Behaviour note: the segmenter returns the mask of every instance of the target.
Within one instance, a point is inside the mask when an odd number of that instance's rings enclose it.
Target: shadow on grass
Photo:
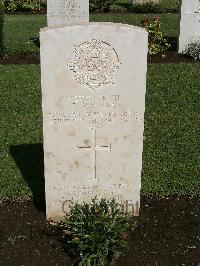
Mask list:
[[[19,145],[16,145],[10,146],[10,153],[19,169],[25,180],[28,184],[32,192],[33,196],[33,200],[36,207],[39,211],[45,212],[45,187],[44,176],[43,149],[43,145],[41,144],[23,144]]]
[[[40,48],[40,38],[38,37],[33,37],[29,39],[31,40],[30,41],[39,48]]]
[[[169,43],[171,46],[170,50],[172,50],[175,51],[173,50],[177,51],[178,43],[177,37],[167,37],[167,39]]]

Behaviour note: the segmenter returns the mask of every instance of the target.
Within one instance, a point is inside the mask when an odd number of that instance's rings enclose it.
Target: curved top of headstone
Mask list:
[[[41,34],[43,32],[54,30],[61,30],[67,28],[77,28],[84,27],[82,28],[89,27],[109,27],[114,29],[120,28],[118,29],[123,28],[129,30],[134,30],[145,34],[149,34],[148,33],[144,28],[137,26],[135,26],[127,24],[120,23],[106,22],[92,22],[84,24],[79,23],[75,23],[68,25],[64,25],[54,26],[42,28],[40,30]]]

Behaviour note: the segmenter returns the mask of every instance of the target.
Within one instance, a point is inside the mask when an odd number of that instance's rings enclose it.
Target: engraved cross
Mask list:
[[[93,154],[92,159],[92,163],[93,173],[94,179],[97,179],[97,165],[96,167],[97,159],[97,151],[107,151],[111,152],[111,145],[112,144],[108,145],[97,146],[97,143],[96,128],[91,127],[93,128],[89,128],[92,132],[92,141],[91,145],[80,146],[76,146],[82,151],[86,151],[88,150],[92,152]]]

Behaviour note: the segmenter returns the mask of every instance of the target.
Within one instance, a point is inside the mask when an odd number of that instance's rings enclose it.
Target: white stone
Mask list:
[[[197,41],[200,41],[200,0],[182,0],[181,10],[180,19],[180,25],[179,46],[179,53],[182,53],[186,48],[189,43],[193,43]]]
[[[148,34],[144,29],[128,25],[108,23],[91,23],[86,25],[78,25],[48,28],[43,29],[40,34],[41,48],[42,91],[43,109],[44,146],[45,168],[46,200],[47,219],[60,220],[69,210],[69,202],[90,202],[91,198],[115,198],[120,205],[124,207],[127,212],[137,215],[139,213],[142,160],[146,80],[148,41]]]
[[[48,0],[47,3],[47,20],[48,26],[63,25],[77,23],[88,23],[89,21],[89,0]]]

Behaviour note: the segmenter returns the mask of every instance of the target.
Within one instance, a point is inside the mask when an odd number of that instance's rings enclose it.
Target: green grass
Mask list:
[[[7,54],[9,55],[22,54],[37,54],[39,53],[39,49],[32,41],[31,43],[31,38],[35,38],[39,36],[39,29],[46,26],[46,19],[44,15],[6,15],[5,17],[4,36],[4,40]]]
[[[199,64],[181,64],[149,65],[146,101],[145,130],[145,135],[143,161],[142,190],[142,195],[157,195],[164,196],[176,194],[199,194],[200,180],[199,176],[200,170],[200,159],[199,155],[200,145],[200,131],[199,127],[200,119],[199,105],[200,99],[199,86],[198,82],[200,74]],[[43,194],[44,185],[43,180],[43,167],[42,146],[38,143],[42,143],[42,128],[40,74],[39,66],[32,65],[26,66],[6,65],[8,66],[0,66],[0,75],[1,93],[0,102],[1,114],[0,163],[0,199],[13,198],[27,198],[32,196],[36,199],[40,199]]]
[[[41,186],[42,182],[41,173],[41,162],[39,159],[40,154],[37,150],[37,145],[34,147],[27,145],[21,146],[21,144],[27,144],[40,143],[42,139],[41,99],[40,92],[40,71],[38,66],[31,65],[29,66],[16,66],[8,65],[4,66],[0,65],[0,82],[1,86],[0,109],[0,130],[1,134],[0,143],[0,195],[0,199],[18,197],[26,198],[32,195],[28,184],[36,191],[40,197],[42,195]]]
[[[200,158],[199,154],[200,146],[200,111],[199,104],[200,100],[199,85],[198,81],[200,74],[200,69],[199,64],[171,64],[169,65],[154,65],[149,68],[148,77],[148,86],[146,101],[145,145],[144,152],[143,179],[143,194],[156,194],[160,195],[181,194],[186,194],[199,193],[200,181]]]
[[[23,54],[39,54],[39,49],[32,41],[31,43],[31,38],[35,38],[39,36],[39,29],[46,26],[46,17],[43,15],[20,15],[16,16],[12,15],[5,15],[5,25],[4,30],[5,42],[6,50],[8,55]],[[124,23],[134,25],[140,25],[141,20],[145,16],[142,14],[96,14],[91,16],[90,21],[101,22],[113,22]],[[160,14],[162,27],[161,30],[169,37],[173,37],[177,36],[178,32],[178,14]],[[148,17],[153,17],[153,15],[148,15]]]

